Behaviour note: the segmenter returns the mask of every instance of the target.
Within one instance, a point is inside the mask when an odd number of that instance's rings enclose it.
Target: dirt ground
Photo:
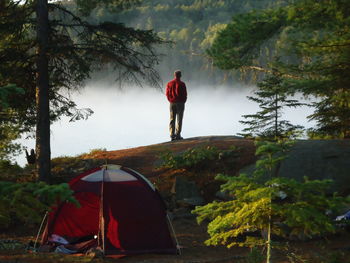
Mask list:
[[[181,255],[141,255],[116,258],[104,258],[88,256],[80,256],[62,255],[51,253],[28,253],[22,248],[12,250],[0,249],[0,263],[31,262],[128,262],[191,263],[205,263],[209,262],[226,263],[256,263],[260,262],[249,256],[249,248],[234,248],[228,249],[222,246],[218,247],[207,246],[203,243],[208,237],[205,224],[198,225],[194,217],[176,217],[172,222],[181,251]],[[186,175],[185,171],[173,171],[159,167],[160,162],[159,155],[163,152],[169,150],[176,152],[180,152],[192,147],[205,146],[214,146],[221,149],[227,149],[233,145],[239,149],[240,157],[235,168],[236,172],[241,168],[255,162],[255,147],[253,141],[241,139],[231,136],[212,136],[193,138],[176,142],[172,142],[116,151],[99,151],[81,156],[82,160],[101,160],[110,164],[118,164],[132,168],[142,173],[157,185],[161,192],[169,192],[173,183],[175,176],[180,174]],[[296,262],[321,263],[350,263],[350,232],[343,233],[316,240],[300,242],[284,242],[284,251],[273,250],[273,263],[298,263]],[[23,231],[17,229],[0,233],[0,240],[17,240],[25,245],[31,240],[35,240],[36,230]],[[214,193],[219,186],[212,182],[213,178],[209,172],[200,176],[194,176],[187,174],[203,188],[214,188],[207,193]],[[74,175],[67,174],[67,180]]]
[[[234,248],[228,249],[222,246],[220,247],[205,246],[204,241],[208,238],[205,225],[198,225],[194,218],[173,220],[173,224],[177,238],[181,248],[181,255],[158,255],[152,254],[129,256],[117,258],[112,258],[108,257],[104,258],[80,255],[79,256],[55,254],[56,253],[31,253],[27,252],[22,249],[12,250],[0,250],[0,263],[17,263],[21,262],[26,263],[77,262],[93,262],[147,263],[246,263],[263,263],[249,258],[249,249],[245,248]],[[280,263],[350,263],[350,247],[349,232],[345,234],[311,241],[297,242],[290,242],[285,251],[281,252],[273,250],[273,263]],[[29,240],[34,240],[36,236],[23,236],[19,235],[15,236],[1,234],[0,239],[9,238],[17,240],[25,243]]]

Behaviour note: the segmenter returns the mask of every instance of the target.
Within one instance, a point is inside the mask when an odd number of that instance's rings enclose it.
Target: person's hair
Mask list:
[[[180,70],[176,70],[174,73],[174,76],[177,77],[181,77],[181,71]]]

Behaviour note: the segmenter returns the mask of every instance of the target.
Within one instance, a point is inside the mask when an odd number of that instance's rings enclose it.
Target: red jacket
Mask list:
[[[180,80],[175,78],[167,84],[166,89],[166,94],[167,98],[170,103],[174,103],[181,102],[185,103],[187,99],[187,92],[185,83]]]

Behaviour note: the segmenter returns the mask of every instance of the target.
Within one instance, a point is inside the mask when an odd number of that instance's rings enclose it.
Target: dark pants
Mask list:
[[[170,122],[169,126],[170,136],[173,138],[181,135],[182,125],[183,116],[185,107],[185,103],[170,103]]]

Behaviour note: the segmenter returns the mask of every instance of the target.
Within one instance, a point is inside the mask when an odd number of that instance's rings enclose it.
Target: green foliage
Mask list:
[[[73,156],[74,157],[68,156],[64,156],[53,158],[51,163],[52,167],[51,171],[53,176],[53,183],[57,184],[60,183],[69,181],[73,177],[78,175],[83,172],[88,170],[105,164],[105,159],[96,159],[92,157],[90,160],[85,158],[86,154],[81,154],[83,155]]]
[[[348,259],[347,255],[342,251],[337,251],[333,252],[328,252],[327,255],[322,258],[319,259],[319,262],[322,263],[342,263],[347,261]]]
[[[173,169],[190,168],[203,164],[203,162],[212,161],[218,156],[218,150],[214,147],[209,146],[204,148],[195,148],[189,149],[184,152],[180,154],[176,155],[169,151],[161,155],[162,160],[163,158],[163,163],[161,167]]]
[[[21,250],[25,249],[25,245],[22,243],[18,241],[14,240],[6,240],[0,239],[0,251],[8,250],[6,251],[15,250]]]
[[[350,95],[349,91],[350,77],[348,73],[350,68],[348,62],[350,58],[350,31],[348,26],[350,22],[350,18],[348,14],[350,7],[350,1],[335,0],[331,1],[326,0],[318,1],[316,5],[314,1],[304,0],[290,7],[290,13],[288,18],[288,22],[291,26],[286,33],[294,34],[299,31],[304,32],[301,37],[290,41],[293,37],[286,39],[286,47],[292,54],[296,54],[301,58],[301,63],[294,63],[290,65],[285,65],[301,78],[292,82],[298,90],[302,87],[305,94],[314,94],[322,99],[314,103],[315,111],[309,118],[318,122],[313,132],[318,132],[323,135],[330,135],[333,137],[343,138],[350,137]]]
[[[205,50],[210,46],[218,32],[226,27],[226,25],[231,19],[232,15],[237,14],[245,13],[252,10],[284,5],[289,0],[282,0],[278,1],[272,0],[227,0],[223,1],[211,0],[179,0],[175,1],[167,0],[147,0],[139,2],[136,6],[124,9],[119,9],[117,13],[110,12],[102,5],[98,6],[92,13],[93,18],[100,22],[104,19],[115,22],[121,22],[134,27],[148,30],[151,26],[164,39],[173,41],[174,43],[170,48],[165,46],[161,53],[166,54],[159,67],[160,72],[164,77],[168,78],[174,67],[180,67],[186,74],[186,79],[202,80],[204,84],[213,83],[222,83],[222,80],[226,74],[209,66],[207,56]]]
[[[226,24],[220,23],[215,24],[207,27],[209,28],[204,32],[205,35],[203,41],[201,41],[200,46],[203,50],[205,50],[211,46],[216,38],[217,34],[221,31],[226,27]]]
[[[316,111],[309,118],[317,122],[316,127],[311,132],[315,133],[319,132],[321,136],[328,136],[342,138],[350,138],[350,98],[349,94],[350,78],[349,72],[350,44],[349,16],[350,2],[341,0],[321,0],[316,2],[311,0],[302,0],[298,1],[291,1],[288,6],[278,7],[234,16],[231,23],[218,35],[208,53],[213,60],[215,65],[223,69],[240,69],[243,73],[248,70],[270,72],[276,67],[288,83],[290,93],[300,92],[305,95],[311,95],[319,99],[313,103]],[[276,57],[282,58],[276,63]]]
[[[249,263],[262,263],[264,261],[264,257],[262,253],[261,252],[258,248],[254,247],[254,249],[253,247],[247,256],[246,261],[244,262]]]
[[[289,99],[287,90],[283,85],[281,74],[275,71],[274,73],[266,76],[263,81],[258,83],[258,90],[254,92],[255,97],[249,96],[246,98],[259,104],[260,111],[254,114],[246,115],[242,115],[246,120],[239,122],[250,127],[243,129],[243,133],[238,134],[247,137],[261,137],[267,139],[276,139],[289,138],[296,135],[303,127],[299,125],[293,125],[287,120],[282,120],[282,113],[284,108],[289,107],[297,107],[305,104],[298,102],[297,100]]]
[[[0,161],[5,160],[11,160],[13,156],[19,155],[22,151],[22,148],[20,144],[14,141],[20,138],[20,129],[18,125],[8,122],[1,122],[1,119],[0,121]]]
[[[3,181],[4,178],[8,178],[14,175],[20,174],[24,170],[17,164],[10,163],[12,162],[8,160],[0,160],[0,177]]]
[[[24,90],[20,88],[13,84],[8,84],[8,85],[1,87],[0,88],[0,109],[5,109],[10,107],[10,105],[8,101],[9,96],[10,96],[13,94],[24,94]]]
[[[350,138],[350,92],[345,91],[338,95],[333,95],[329,97],[325,97],[322,101],[313,103],[313,105],[316,109],[316,111],[308,117],[311,120],[315,120],[317,123],[316,127],[308,130],[309,134],[311,138],[319,137],[338,138]]]
[[[71,202],[79,207],[79,204],[73,196],[73,191],[69,188],[68,184],[48,185],[42,182],[26,183],[0,182],[0,228],[3,229],[22,224],[29,226],[40,223],[44,214],[50,207],[58,202],[63,201]]]
[[[9,116],[13,115],[15,111],[11,107],[13,106],[10,97],[15,96],[19,94],[24,95],[24,90],[20,88],[13,84],[9,84],[2,87],[0,86],[0,160],[7,160],[11,159],[11,156],[17,155],[21,153],[21,148],[20,144],[13,142],[20,137],[20,125],[14,123],[12,117],[9,121],[5,116],[9,115]],[[2,82],[0,74],[0,85]]]
[[[88,1],[80,0],[76,0],[76,3],[80,12],[85,15],[89,15],[92,10],[99,6],[107,6],[107,8],[112,9],[123,9],[128,8],[137,4],[141,2],[140,0],[92,0]]]
[[[287,151],[291,144],[283,142],[274,143],[270,142],[259,142],[256,154],[261,158],[257,161],[255,171],[252,175],[241,174],[235,177],[219,174],[216,179],[226,182],[221,186],[221,191],[226,193],[232,197],[232,201],[214,202],[201,207],[196,207],[193,213],[197,214],[197,219],[199,223],[209,219],[208,232],[211,238],[206,241],[206,245],[246,246],[251,247],[272,245],[271,239],[266,240],[264,233],[271,237],[294,238],[310,238],[336,232],[336,228],[332,219],[343,206],[350,201],[335,194],[330,197],[328,193],[332,180],[309,180],[305,177],[303,183],[292,179],[280,177],[278,173],[280,163],[286,156]]]
[[[213,163],[223,162],[228,159],[232,161],[238,157],[238,152],[237,148],[233,147],[227,150],[220,150],[215,147],[211,146],[201,147],[189,149],[179,154],[175,154],[169,151],[164,153],[159,156],[164,161],[160,166],[164,168],[177,169],[185,169],[198,171],[206,169],[209,167],[213,167]]]
[[[24,168],[20,167],[17,163],[10,160],[0,160],[0,181],[7,181],[19,183],[33,182],[37,181],[37,176],[35,173],[35,165],[31,164],[27,164]]]
[[[107,149],[105,148],[94,148],[96,149],[91,149],[88,154],[90,155],[99,154],[100,154],[107,151]]]
[[[219,33],[212,46],[207,51],[208,55],[213,59],[214,65],[222,69],[239,69],[243,67],[260,66],[256,64],[254,66],[254,61],[260,54],[261,46],[265,44],[285,23],[285,9],[277,9],[275,10],[264,10],[260,12],[252,11],[248,13],[239,14],[233,17],[231,23],[228,24],[226,28]]]
[[[74,4],[63,1],[49,1],[48,5],[50,24],[48,35],[48,48],[47,52],[49,73],[49,93],[47,98],[50,102],[49,112],[46,112],[52,122],[57,120],[64,115],[70,117],[72,121],[86,118],[92,114],[91,109],[78,109],[76,104],[67,95],[67,91],[79,89],[93,72],[108,68],[119,72],[119,76],[122,80],[139,83],[146,82],[151,85],[157,85],[159,78],[158,74],[154,67],[159,62],[159,58],[154,49],[154,45],[164,43],[152,30],[143,30],[127,27],[123,24],[103,21],[99,23],[90,22],[78,15]],[[0,69],[0,106],[0,127],[12,126],[16,128],[17,133],[32,132],[37,122],[36,101],[37,72],[38,44],[35,31],[37,27],[35,17],[36,1],[17,1],[7,0],[1,2],[0,11],[1,20],[0,25],[0,56],[1,60]],[[6,97],[7,110],[3,111],[2,106],[4,97]],[[126,1],[101,1],[103,2],[126,3]],[[90,4],[96,5],[99,1],[91,1]],[[17,91],[9,94],[10,89]],[[5,139],[13,140],[13,136]],[[42,157],[39,150],[38,158]],[[23,92],[18,92],[20,88]]]

